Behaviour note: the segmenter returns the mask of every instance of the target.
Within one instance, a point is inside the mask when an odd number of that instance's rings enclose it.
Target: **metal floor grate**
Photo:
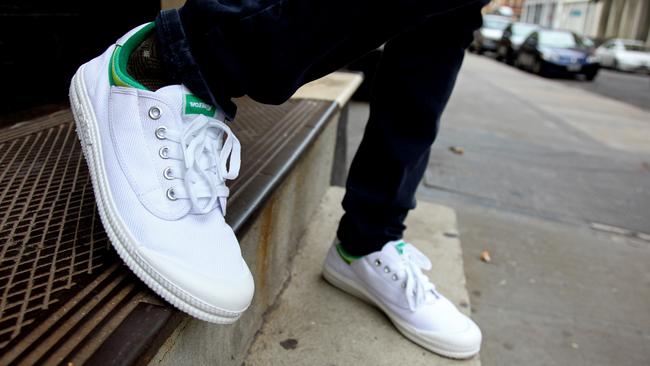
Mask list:
[[[90,180],[74,130],[69,112],[59,112],[52,119],[62,122],[42,130],[2,141],[0,147],[3,154],[0,160],[0,242],[4,243],[0,251],[0,288],[2,292],[0,300],[0,348],[6,346],[9,341],[35,322],[41,313],[56,306],[77,286],[87,281],[89,276],[100,267],[116,260],[111,252],[96,210]]]
[[[111,323],[109,314],[117,314],[120,305],[148,291],[121,263],[107,240],[96,209],[90,179],[75,132],[70,111],[64,110],[43,118],[0,130],[0,309],[0,362],[21,360],[38,363],[54,358],[47,350],[56,350],[56,363],[64,361],[80,349],[79,342],[89,335],[100,333],[96,328]],[[232,186],[233,203],[246,186],[282,148],[292,134],[326,114],[328,103],[292,100],[280,106],[265,106],[243,99],[238,101],[239,113],[233,129],[244,147],[241,176]],[[77,343],[72,342],[70,332],[76,332]],[[93,325],[80,325],[85,321]]]

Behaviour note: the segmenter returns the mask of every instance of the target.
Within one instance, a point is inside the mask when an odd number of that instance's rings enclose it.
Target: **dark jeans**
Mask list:
[[[167,69],[174,81],[183,83],[200,97],[221,107],[233,119],[236,109],[230,98],[246,95],[261,103],[278,104],[284,102],[302,85],[338,69],[370,51],[386,43],[373,89],[368,125],[350,171],[343,205],[345,212],[339,226],[338,237],[351,255],[363,255],[378,250],[388,241],[401,238],[405,227],[403,222],[409,210],[415,207],[415,192],[426,169],[431,145],[436,137],[440,117],[450,95],[467,46],[471,43],[473,31],[481,25],[481,8],[488,0],[403,0],[397,1],[363,0],[190,0],[181,9],[162,12],[156,21],[157,35]]]

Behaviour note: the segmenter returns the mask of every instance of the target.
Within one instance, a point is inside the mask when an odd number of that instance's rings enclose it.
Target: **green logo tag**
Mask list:
[[[202,101],[201,99],[191,94],[185,94],[185,109],[184,114],[200,114],[205,115],[209,117],[213,117],[215,113],[215,107]]]
[[[404,241],[400,241],[395,247],[401,256],[403,253],[403,249],[406,244]]]

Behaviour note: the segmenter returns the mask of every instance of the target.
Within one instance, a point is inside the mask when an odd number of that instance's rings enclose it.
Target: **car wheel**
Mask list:
[[[497,51],[496,59],[499,61],[506,61],[507,59],[507,51],[504,46],[499,46],[498,50]]]
[[[532,69],[533,73],[534,73],[541,76],[543,75],[543,66],[541,60],[538,59],[537,58],[533,64]]]
[[[513,65],[516,59],[516,55],[514,51],[512,51],[507,53],[505,58],[505,62],[510,65]]]
[[[597,74],[597,72],[592,72],[585,74],[585,79],[588,81],[592,81],[596,78]]]
[[[516,55],[518,56],[514,59],[514,66],[519,69],[523,69],[523,64],[522,64],[520,55]]]

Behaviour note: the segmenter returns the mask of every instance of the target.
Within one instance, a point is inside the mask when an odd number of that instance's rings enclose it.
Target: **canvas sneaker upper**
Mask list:
[[[431,262],[424,254],[411,244],[401,241],[394,241],[384,245],[381,251],[374,252],[360,258],[353,259],[346,254],[340,245],[335,245],[330,248],[324,266],[324,277],[334,285],[365,299],[376,305],[385,312],[401,332],[417,343],[435,352],[451,357],[462,358],[472,356],[479,351],[481,340],[481,332],[474,322],[458,310],[455,305],[436,290],[435,286],[422,271],[431,269]]]
[[[97,200],[111,241],[127,264],[155,291],[186,312],[205,320],[224,323],[232,322],[249,306],[254,292],[253,278],[242,257],[238,242],[231,228],[224,220],[229,192],[225,181],[236,178],[240,165],[241,144],[225,122],[224,114],[213,106],[201,100],[182,85],[170,85],[153,92],[140,85],[125,72],[128,54],[152,29],[152,23],[134,29],[108,48],[105,53],[82,66],[73,80],[71,98],[80,136],[94,183]]]

